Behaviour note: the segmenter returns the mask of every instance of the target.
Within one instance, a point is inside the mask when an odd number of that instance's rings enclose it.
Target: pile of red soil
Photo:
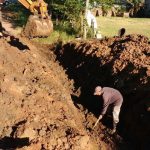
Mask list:
[[[120,119],[121,120],[120,127],[122,134],[129,139],[134,142],[139,144],[135,144],[142,149],[147,149],[148,146],[150,146],[149,142],[150,132],[150,85],[150,45],[148,41],[148,38],[141,35],[128,35],[121,38],[118,37],[108,38],[101,40],[79,41],[74,41],[61,46],[56,47],[56,52],[57,58],[65,68],[68,75],[70,79],[74,79],[76,88],[81,87],[80,94],[81,99],[80,103],[86,107],[93,113],[98,112],[98,108],[93,103],[92,98],[90,98],[96,85],[107,86],[113,87],[119,89],[122,93],[124,97],[124,102],[122,108]]]
[[[0,122],[0,149],[7,149],[11,148],[15,149],[38,150],[68,150],[91,150],[106,149],[107,145],[100,141],[99,142],[99,137],[92,138],[92,134],[88,133],[83,123],[84,117],[75,107],[71,99],[72,82],[67,79],[65,72],[58,62],[55,62],[55,57],[53,53],[49,51],[47,46],[34,46],[31,42],[26,39],[13,37],[4,35],[7,37],[0,37],[0,44],[1,45],[0,52],[0,115],[1,113]]]

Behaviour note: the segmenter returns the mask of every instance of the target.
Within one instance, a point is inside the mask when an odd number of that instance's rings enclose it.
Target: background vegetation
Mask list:
[[[36,39],[45,43],[50,43],[54,42],[58,40],[62,40],[67,41],[72,39],[79,35],[80,35],[81,29],[81,19],[83,16],[83,12],[85,9],[85,0],[45,0],[48,4],[48,5],[49,14],[51,14],[54,25],[54,31],[51,36],[47,39]],[[98,27],[99,31],[101,31],[102,36],[112,36],[117,35],[118,30],[122,27],[126,28],[127,32],[127,34],[136,33],[145,35],[149,37],[150,39],[149,30],[150,23],[149,19],[132,18],[106,17],[97,17]],[[11,11],[15,14],[13,20],[16,24],[18,26],[22,26],[26,24],[28,18],[31,13],[19,3],[15,3],[17,4],[12,4],[8,5],[5,9]],[[122,0],[90,0],[90,8],[102,6],[107,9],[111,7],[114,3],[117,4],[121,4]],[[143,0],[128,0],[128,4],[130,4],[133,8]]]

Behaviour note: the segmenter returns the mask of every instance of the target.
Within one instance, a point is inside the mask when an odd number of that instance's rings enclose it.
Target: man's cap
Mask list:
[[[94,95],[97,95],[97,93],[102,91],[102,87],[100,86],[98,86],[95,88]]]

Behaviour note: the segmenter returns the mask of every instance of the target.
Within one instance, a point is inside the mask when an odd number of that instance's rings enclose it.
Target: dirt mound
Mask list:
[[[118,37],[108,38],[101,40],[79,41],[68,43],[62,46],[59,45],[56,49],[57,58],[61,63],[67,71],[70,79],[74,79],[75,83],[75,87],[80,94],[80,100],[75,102],[81,104],[85,107],[90,111],[96,115],[99,113],[99,107],[97,107],[97,102],[93,102],[94,97],[91,96],[96,85],[108,86],[118,88],[123,94],[124,98],[124,102],[120,118],[121,120],[120,126],[121,134],[125,137],[136,143],[135,146],[137,148],[146,149],[149,147],[150,127],[149,129],[150,124],[149,120],[150,120],[149,112],[150,106],[150,87],[149,89],[150,81],[150,46],[148,42],[148,38],[141,35],[128,35],[121,38]]]
[[[72,87],[73,87],[71,81],[68,81],[67,77],[64,70],[59,66],[58,62],[53,61],[55,58],[52,52],[48,50],[47,46],[42,46],[38,45],[38,48],[30,43],[27,39],[12,37],[11,35],[6,37],[0,37],[0,43],[1,47],[0,52],[0,109],[1,116],[0,119],[0,148],[5,149],[13,148],[14,149],[40,150],[43,149],[51,150],[55,149],[62,150],[66,149],[73,150],[95,150],[100,148],[104,149],[108,146],[99,142],[95,142],[96,140],[92,139],[92,136],[88,134],[83,124],[84,119],[82,115],[74,106],[70,95]]]

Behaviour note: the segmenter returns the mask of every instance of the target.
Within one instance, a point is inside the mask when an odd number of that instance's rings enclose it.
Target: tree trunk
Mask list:
[[[83,27],[84,25],[84,30],[83,28],[84,32],[83,30],[84,34],[83,32],[83,38],[86,39],[87,37],[87,29],[86,16],[88,9],[89,4],[89,0],[86,0],[85,14],[84,19],[85,19],[84,23]]]

